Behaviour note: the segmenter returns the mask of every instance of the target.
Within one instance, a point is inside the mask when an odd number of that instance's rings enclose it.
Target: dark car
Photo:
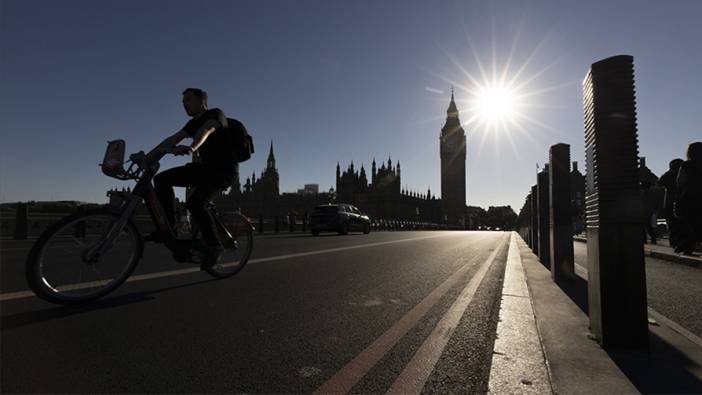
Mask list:
[[[332,231],[347,235],[349,231],[361,231],[365,234],[370,233],[371,225],[369,217],[361,213],[359,209],[352,205],[340,203],[341,204],[333,204],[323,205],[315,207],[310,219],[310,225],[311,231],[314,236],[318,236],[321,231]]]

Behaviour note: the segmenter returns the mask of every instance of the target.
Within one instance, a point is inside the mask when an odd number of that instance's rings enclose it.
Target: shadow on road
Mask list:
[[[690,372],[691,368],[697,367],[696,363],[688,358],[685,353],[681,352],[673,345],[649,331],[650,352],[606,351],[620,369],[641,393],[700,393],[702,389],[702,381]]]
[[[151,300],[155,299],[153,295],[172,290],[217,281],[218,279],[212,278],[198,281],[146,291],[135,292],[104,298],[83,306],[61,306],[35,311],[22,312],[1,317],[1,323],[0,327],[2,331],[13,329],[37,323],[49,321],[69,316],[122,306]]]
[[[576,275],[574,279],[557,281],[556,283],[565,294],[579,307],[581,311],[587,315],[589,314],[588,295],[588,284],[586,280]]]
[[[575,278],[568,280],[560,280],[555,282],[558,287],[578,306],[581,311],[587,315],[589,314],[588,295],[588,282],[577,274],[575,274]],[[550,265],[545,264],[539,260],[538,262],[542,264],[547,270],[551,271]]]

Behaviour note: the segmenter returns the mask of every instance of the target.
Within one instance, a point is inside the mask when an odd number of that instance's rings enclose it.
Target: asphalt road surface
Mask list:
[[[344,391],[355,393],[402,391],[473,393],[487,390],[509,235],[501,232],[383,232],[364,235],[310,237],[306,235],[256,236],[251,264],[233,278],[218,281],[201,272],[174,274],[176,270],[194,267],[175,263],[161,245],[149,244],[136,274],[152,273],[151,278],[127,283],[111,295],[83,308],[55,306],[23,293],[27,288],[23,278],[24,260],[31,242],[4,242],[0,253],[1,295],[20,295],[1,302],[1,392],[229,392],[302,393]],[[451,332],[434,331],[448,318],[457,318]],[[471,286],[478,286],[468,304],[458,303]]]
[[[648,302],[648,306],[697,336],[702,338],[702,286],[702,269],[687,266],[647,256],[645,258]],[[587,268],[587,247],[585,242],[574,242],[575,264]]]

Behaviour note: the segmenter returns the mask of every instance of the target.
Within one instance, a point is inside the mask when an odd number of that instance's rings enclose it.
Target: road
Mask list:
[[[2,301],[1,392],[220,392],[310,393],[316,391],[347,390],[353,393],[384,392],[401,389],[428,392],[486,392],[509,240],[508,232],[384,232],[362,235],[309,237],[305,235],[256,236],[252,263],[234,278],[215,281],[201,271],[174,275],[175,270],[192,267],[175,264],[162,246],[147,243],[144,259],[136,274],[153,273],[149,279],[130,282],[99,302],[83,308],[55,306],[21,293],[27,289],[22,274],[24,258],[31,242],[4,242],[1,253],[2,295],[16,294],[18,298]],[[458,311],[456,326],[448,334],[433,330]],[[462,309],[459,300],[472,283],[478,288]],[[436,358],[423,358],[425,349]]]
[[[690,267],[647,256],[646,257],[646,275],[648,302],[648,306],[702,339],[702,337],[702,291],[702,269]],[[585,242],[574,242],[575,264],[587,268],[587,247]]]

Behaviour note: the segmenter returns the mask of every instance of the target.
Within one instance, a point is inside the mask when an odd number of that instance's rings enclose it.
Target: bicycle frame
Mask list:
[[[165,217],[163,209],[159,203],[153,186],[151,182],[159,167],[158,162],[152,166],[142,171],[138,170],[134,174],[141,173],[140,176],[135,177],[138,181],[132,193],[127,196],[126,203],[121,206],[119,211],[120,217],[107,233],[104,239],[98,243],[86,253],[86,259],[91,260],[97,259],[102,254],[111,248],[115,240],[126,224],[132,217],[140,200],[144,199],[154,222],[158,226],[158,231],[166,233],[169,246],[171,239],[175,239]],[[125,177],[119,179],[130,179]]]
[[[173,251],[183,247],[183,240],[177,239],[168,221],[164,210],[157,196],[152,180],[160,168],[158,159],[151,163],[145,163],[144,167],[139,166],[134,172],[131,167],[119,175],[112,177],[120,179],[136,179],[137,182],[132,192],[126,197],[126,203],[121,206],[119,211],[120,217],[112,228],[108,232],[105,238],[87,253],[88,259],[94,259],[111,248],[115,240],[126,224],[133,215],[140,200],[143,199],[151,218],[157,229],[157,233],[163,237],[166,247]],[[217,217],[216,212],[212,207],[210,211],[214,223],[229,239],[236,239],[227,228]],[[252,223],[246,218],[248,225],[253,229]]]

